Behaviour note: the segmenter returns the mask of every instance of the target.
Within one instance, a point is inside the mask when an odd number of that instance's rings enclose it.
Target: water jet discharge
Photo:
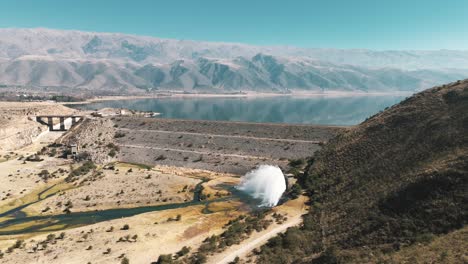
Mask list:
[[[261,201],[260,207],[272,207],[277,205],[282,195],[286,189],[286,183],[285,178],[281,170],[278,166],[264,165],[260,165],[259,167],[249,172],[244,176],[242,177],[241,182],[236,188],[248,194],[254,198],[262,200]]]

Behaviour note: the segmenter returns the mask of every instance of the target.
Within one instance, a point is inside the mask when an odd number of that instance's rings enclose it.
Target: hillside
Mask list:
[[[358,263],[386,261],[397,263],[405,259],[415,263],[414,257],[443,263],[439,257],[453,263],[466,261],[468,256],[459,247],[468,240],[465,227],[468,216],[468,80],[433,88],[417,94],[367,120],[354,128],[339,135],[328,143],[309,163],[309,167],[301,180],[312,200],[312,210],[304,218],[304,227],[291,229],[285,235],[274,239],[262,249],[259,260],[264,263],[288,263],[300,260],[316,263],[354,262]],[[434,258],[434,247],[439,254]],[[445,240],[452,242],[443,246]],[[426,250],[417,249],[426,245]]]
[[[111,33],[103,33],[41,29],[0,29],[0,88],[29,89],[55,89],[61,91],[91,90],[96,92],[111,91],[115,93],[133,93],[159,90],[207,92],[259,91],[291,92],[289,90],[301,90],[318,92],[335,91],[381,92],[406,91],[419,91],[428,87],[468,77],[468,51],[392,51],[309,49],[289,47],[266,47],[232,43],[220,43],[167,39]],[[450,65],[460,65],[456,69]]]

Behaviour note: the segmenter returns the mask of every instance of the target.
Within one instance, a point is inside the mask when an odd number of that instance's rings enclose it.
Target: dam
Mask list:
[[[242,175],[259,165],[266,164],[285,168],[290,160],[310,156],[331,138],[345,127],[262,123],[211,121],[150,118],[128,117],[119,117],[112,120],[115,125],[115,130],[120,136],[116,139],[116,143],[120,148],[120,160],[125,162],[186,167]]]

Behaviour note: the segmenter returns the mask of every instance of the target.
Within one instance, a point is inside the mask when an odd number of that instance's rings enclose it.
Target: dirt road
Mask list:
[[[260,233],[256,233],[251,237],[243,242],[239,245],[232,246],[225,251],[220,254],[213,257],[209,259],[208,263],[226,264],[232,261],[237,257],[243,258],[252,251],[266,243],[269,239],[277,235],[277,234],[285,232],[289,227],[297,226],[302,222],[302,218],[300,214],[295,216],[283,224],[278,226],[276,226],[272,229]]]

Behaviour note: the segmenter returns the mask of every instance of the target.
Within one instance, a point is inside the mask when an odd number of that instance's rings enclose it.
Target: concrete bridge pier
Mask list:
[[[61,117],[59,118],[60,124],[60,129],[58,130],[62,131],[66,131],[65,126],[65,117]]]
[[[48,126],[50,131],[53,131],[53,117],[47,117],[47,124]]]
[[[83,116],[36,116],[36,121],[44,125],[48,126],[49,131],[67,131],[67,129],[65,125],[65,120],[69,118],[71,119],[71,125],[69,129],[78,123],[79,123],[83,120]],[[54,118],[58,118],[59,120],[59,129],[54,129]],[[47,118],[47,122],[43,121]]]

